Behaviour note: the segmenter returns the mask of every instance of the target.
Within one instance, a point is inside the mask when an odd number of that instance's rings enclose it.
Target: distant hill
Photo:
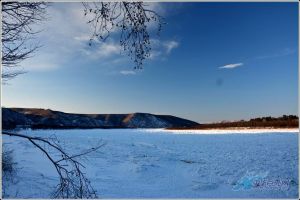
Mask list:
[[[60,112],[47,109],[25,108],[2,108],[2,128],[6,129],[18,127],[45,128],[160,128],[183,127],[189,127],[198,125],[198,123],[192,121],[169,115],[157,115],[146,113],[117,114],[77,114]]]

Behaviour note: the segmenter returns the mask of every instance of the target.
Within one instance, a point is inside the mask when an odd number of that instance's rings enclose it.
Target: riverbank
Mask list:
[[[229,134],[227,133],[234,134],[245,134],[243,133],[249,134],[254,133],[252,134],[261,133],[299,133],[299,128],[264,128],[258,127],[260,128],[254,127],[250,127],[252,128],[246,127],[232,127],[230,128],[220,128],[200,129],[163,129],[162,131],[167,133],[184,134]],[[156,132],[160,130],[158,130],[152,129],[151,132]]]

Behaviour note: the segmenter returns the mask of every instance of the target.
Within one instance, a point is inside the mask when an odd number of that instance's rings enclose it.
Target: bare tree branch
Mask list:
[[[87,22],[93,27],[93,32],[91,38],[91,42],[96,39],[104,42],[108,38],[111,33],[115,31],[120,33],[120,43],[122,50],[128,54],[134,62],[136,70],[142,68],[144,60],[150,56],[151,47],[150,40],[150,29],[152,25],[157,26],[157,33],[159,33],[165,20],[155,11],[147,8],[146,4],[142,2],[127,2],[95,2],[83,3],[85,15],[92,18]],[[32,56],[33,54],[40,46],[39,44],[32,42],[38,32],[33,29],[34,25],[45,19],[46,8],[48,4],[43,2],[2,2],[2,61],[3,69],[2,78],[5,80],[12,78],[24,72],[20,70],[14,70],[22,61]]]
[[[135,69],[141,69],[146,58],[150,57],[151,46],[150,41],[150,25],[156,25],[158,34],[161,30],[165,20],[158,13],[153,10],[147,9],[147,5],[142,2],[96,2],[92,3],[83,3],[84,7],[84,15],[91,18],[87,23],[93,27],[93,33],[91,37],[91,42],[96,39],[102,41],[106,40],[113,31],[120,31],[120,44],[122,48],[131,58],[135,63]]]
[[[2,2],[2,63],[3,69],[2,78],[5,80],[12,78],[24,72],[20,70],[14,70],[18,65],[22,61],[30,57],[40,46],[39,44],[33,42],[34,37],[39,31],[34,30],[33,26],[38,23],[45,19],[45,12],[47,4],[43,2]]]
[[[57,185],[56,190],[53,194],[53,198],[97,198],[96,191],[91,185],[89,180],[85,176],[81,169],[83,165],[75,159],[95,151],[99,149],[105,145],[105,143],[100,144],[97,146],[79,154],[74,155],[70,155],[64,151],[62,147],[58,145],[57,141],[51,141],[51,140],[39,137],[35,137],[6,131],[2,131],[2,134],[10,136],[14,136],[19,137],[26,139],[32,143],[36,147],[44,153],[53,165],[58,173],[60,180],[59,184]],[[61,155],[61,159],[57,159],[49,153],[49,150],[45,147],[51,148],[56,151]]]

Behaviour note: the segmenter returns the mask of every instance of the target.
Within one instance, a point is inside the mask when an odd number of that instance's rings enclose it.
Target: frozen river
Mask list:
[[[262,131],[194,131],[190,132],[182,131],[166,131],[158,129],[95,129],[91,130],[24,130],[19,133],[44,137],[56,136],[66,151],[75,154],[101,143],[107,144],[100,149],[85,156],[81,161],[86,166],[84,170],[100,198],[203,198],[207,197],[220,198],[224,197],[231,198],[296,198],[298,194],[298,131],[294,131],[261,133]],[[3,142],[6,148],[13,150],[13,155],[17,170],[12,180],[3,180],[4,192],[4,197],[31,198],[50,198],[55,186],[58,182],[58,177],[52,165],[40,151],[27,141],[21,138],[3,136]]]

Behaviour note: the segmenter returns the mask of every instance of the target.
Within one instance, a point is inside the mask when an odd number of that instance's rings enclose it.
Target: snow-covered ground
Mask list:
[[[288,131],[284,130],[275,132],[274,130],[244,131],[169,131],[158,129],[137,129],[133,130],[127,129],[95,129],[93,130],[24,130],[20,133],[31,135],[47,137],[55,134],[68,152],[78,153],[90,147],[97,145],[99,141],[107,143],[104,147],[86,156],[82,161],[86,167],[86,175],[90,179],[100,198],[201,198],[205,197],[222,198],[265,198],[298,198],[298,130]],[[29,198],[51,198],[50,194],[59,180],[51,164],[43,154],[26,140],[19,138],[3,136],[3,143],[9,148],[14,150],[13,154],[18,166],[13,181],[2,180],[6,197]]]

